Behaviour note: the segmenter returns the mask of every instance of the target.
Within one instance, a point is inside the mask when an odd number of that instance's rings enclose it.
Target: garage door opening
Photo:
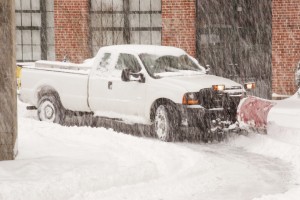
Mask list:
[[[212,74],[223,76],[241,83],[252,81],[256,81],[257,87],[251,94],[256,96],[271,99],[271,87],[272,61],[271,57],[272,47],[272,0],[197,0],[197,56],[201,63],[210,66]]]

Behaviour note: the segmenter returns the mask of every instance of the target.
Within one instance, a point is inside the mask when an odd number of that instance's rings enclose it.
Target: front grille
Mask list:
[[[219,108],[223,108],[226,101],[227,98],[228,100],[228,96],[227,94],[223,92],[213,91],[212,89],[208,88],[207,89],[203,89],[199,91],[199,97],[200,103],[204,108],[208,109]]]
[[[225,88],[227,90],[241,90],[243,88],[240,86],[231,86],[233,87]]]
[[[230,107],[232,108],[236,108],[237,107],[240,100],[243,95],[243,91],[242,91],[240,86],[236,86],[238,87],[226,89],[225,91],[214,91],[210,88],[203,89],[199,91],[199,95],[198,98],[202,106],[207,109],[222,108]]]
[[[211,119],[221,118],[224,120],[235,121],[237,108],[239,104],[243,91],[240,90],[236,88],[229,92],[227,91],[214,91],[210,88],[206,88],[208,89],[203,89],[199,91],[199,95],[198,98],[200,102],[201,106],[202,106],[210,111],[208,115]],[[219,116],[221,113],[222,117]],[[221,109],[219,111],[219,108],[223,108]]]
[[[243,95],[242,87],[240,86],[231,86],[233,87],[225,88],[225,91],[224,92],[228,94],[228,95],[233,97],[238,96],[239,96],[239,97]]]

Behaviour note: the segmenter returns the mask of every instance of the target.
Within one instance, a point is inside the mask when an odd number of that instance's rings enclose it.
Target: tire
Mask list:
[[[200,132],[200,140],[206,143],[210,141],[212,141],[212,136],[213,138],[211,130],[211,115],[207,113],[206,112],[198,125]]]
[[[172,107],[169,105],[159,105],[156,110],[155,114],[154,125],[154,131],[156,135],[156,136],[159,140],[167,142],[174,141],[179,124],[178,121],[180,119],[176,118],[179,116],[176,114],[172,115],[171,112],[172,111],[173,111]]]
[[[65,110],[61,104],[60,100],[54,96],[50,96],[46,95],[48,96],[44,96],[39,100],[38,105],[37,114],[40,121],[45,121],[54,123],[63,124],[64,123],[65,115]]]

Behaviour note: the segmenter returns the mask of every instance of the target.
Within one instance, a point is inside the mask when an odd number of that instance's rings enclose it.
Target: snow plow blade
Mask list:
[[[240,128],[245,130],[248,131],[255,131],[261,133],[266,133],[267,131],[267,117],[270,110],[275,104],[275,102],[268,100],[252,96],[251,96],[244,98],[240,103],[238,107],[237,114],[237,119],[240,125]]]

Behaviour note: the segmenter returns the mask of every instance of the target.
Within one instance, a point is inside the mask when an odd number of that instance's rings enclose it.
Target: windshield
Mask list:
[[[145,54],[140,54],[139,56],[147,70],[150,75],[156,78],[164,77],[169,76],[175,76],[190,75],[201,74],[205,73],[204,69],[199,65],[192,60],[187,54],[184,54],[180,56],[163,55]]]

